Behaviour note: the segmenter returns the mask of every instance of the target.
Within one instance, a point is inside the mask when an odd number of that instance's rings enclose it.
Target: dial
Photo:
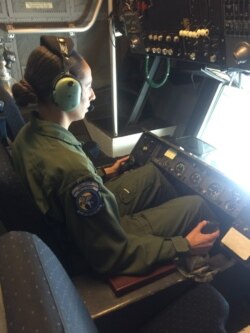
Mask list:
[[[216,200],[219,196],[221,192],[221,186],[217,183],[214,183],[210,184],[207,190],[207,194],[211,199]]]
[[[242,197],[241,193],[237,191],[233,191],[232,196],[233,200],[237,203],[239,203],[240,202]]]
[[[192,183],[195,185],[199,185],[201,182],[202,178],[200,173],[196,172],[194,172],[191,176],[190,178]]]
[[[184,163],[180,162],[175,166],[175,171],[178,176],[180,176],[184,173],[185,169],[185,167]]]
[[[235,210],[236,208],[236,204],[234,200],[229,200],[231,201],[227,201],[225,205],[225,208],[226,210],[231,212]]]

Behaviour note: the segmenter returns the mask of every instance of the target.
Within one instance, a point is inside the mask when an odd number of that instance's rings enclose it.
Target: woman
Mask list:
[[[25,106],[29,103],[37,103],[37,112],[33,112],[31,121],[25,125],[19,133],[13,145],[13,158],[15,167],[29,188],[41,212],[58,226],[66,227],[68,234],[83,256],[82,263],[90,264],[97,272],[105,274],[143,274],[155,265],[198,250],[207,251],[219,235],[219,231],[208,234],[202,234],[202,229],[207,223],[206,219],[210,219],[214,216],[200,196],[188,196],[177,198],[174,188],[155,166],[150,163],[140,168],[125,173],[117,177],[120,168],[127,158],[119,159],[110,167],[105,169],[105,185],[99,173],[82,150],[81,144],[68,129],[72,122],[83,119],[95,97],[92,87],[91,70],[87,63],[73,48],[73,42],[70,38],[42,36],[41,45],[32,52],[27,63],[24,79],[12,87],[13,95],[19,105]],[[71,93],[71,87],[79,86],[79,91]]]

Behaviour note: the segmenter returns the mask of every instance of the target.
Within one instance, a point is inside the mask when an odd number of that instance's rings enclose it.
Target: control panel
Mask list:
[[[205,163],[199,158],[180,147],[167,140],[163,140],[150,133],[143,133],[141,137],[131,153],[131,155],[136,165],[140,166],[149,161],[151,161],[165,173],[163,174],[170,175],[189,188],[213,204],[233,218],[237,218],[250,201],[249,195],[235,183],[219,171]]]
[[[193,62],[198,62],[211,67],[228,68],[250,68],[250,40],[249,36],[250,16],[250,0],[176,0],[171,2],[164,0],[123,0],[120,9],[120,17],[122,17],[126,27],[126,34],[130,42],[131,51],[135,53],[144,53],[150,55],[155,55]]]
[[[149,9],[143,21],[143,25],[145,33],[145,52],[149,54],[165,56],[172,58],[215,65],[225,67],[225,39],[223,33],[223,22],[218,13],[222,14],[221,2],[217,0],[206,1],[198,0],[189,1],[177,0],[172,4],[167,6],[167,2],[159,1],[157,5],[155,1],[155,6]]]

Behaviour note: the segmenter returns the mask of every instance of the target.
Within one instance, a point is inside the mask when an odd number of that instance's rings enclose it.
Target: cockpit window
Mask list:
[[[250,165],[250,160],[248,151],[250,143],[250,132],[249,128],[250,120],[250,77],[245,76],[240,88],[227,85],[220,84],[209,108],[203,123],[198,133],[197,137],[210,144],[217,149],[206,157],[206,162],[208,162],[228,176],[234,181],[250,192],[250,179],[249,175]]]

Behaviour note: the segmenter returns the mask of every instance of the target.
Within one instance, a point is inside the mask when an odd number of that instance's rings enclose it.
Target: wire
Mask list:
[[[145,68],[146,80],[151,88],[157,88],[155,89],[162,87],[166,82],[169,76],[170,72],[170,59],[167,57],[165,58],[166,62],[166,71],[165,76],[161,82],[155,82],[151,77],[150,79],[149,68],[149,55],[146,55],[145,64]]]

